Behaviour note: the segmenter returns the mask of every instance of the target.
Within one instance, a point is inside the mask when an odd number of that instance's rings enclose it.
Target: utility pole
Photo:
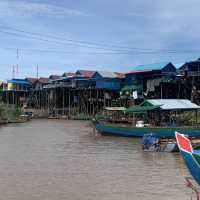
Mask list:
[[[18,63],[19,59],[19,49],[17,49],[16,52],[17,63],[16,68],[16,75],[19,76],[19,67]]]

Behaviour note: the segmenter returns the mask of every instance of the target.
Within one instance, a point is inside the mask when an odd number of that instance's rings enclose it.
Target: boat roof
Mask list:
[[[159,110],[168,111],[172,110],[179,111],[199,110],[200,108],[200,106],[197,105],[186,99],[149,99],[144,101],[139,105],[135,105],[130,107],[126,109],[126,112],[135,113],[144,113],[155,110]]]
[[[160,106],[161,110],[196,110],[200,109],[200,106],[196,105],[198,104],[193,103],[190,101],[186,99],[150,99],[145,101],[147,102],[151,105],[156,106]]]

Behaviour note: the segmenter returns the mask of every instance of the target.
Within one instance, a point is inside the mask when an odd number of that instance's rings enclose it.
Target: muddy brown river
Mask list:
[[[189,175],[182,159],[179,154],[165,153],[158,153],[142,152],[139,139],[102,136],[94,136],[89,122],[58,120],[34,120],[30,122],[22,124],[12,124],[0,128],[0,199],[5,200],[141,200],[189,200],[191,196],[191,191],[185,187],[184,177]]]

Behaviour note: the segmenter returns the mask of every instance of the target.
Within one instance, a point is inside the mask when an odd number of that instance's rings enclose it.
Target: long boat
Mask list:
[[[95,125],[96,130],[103,135],[117,136],[126,137],[143,137],[145,133],[146,134],[152,133],[161,138],[175,138],[175,131],[178,131],[190,137],[200,137],[200,127],[131,127],[125,126],[127,127],[121,126],[115,126],[117,125],[98,123],[98,121]]]
[[[179,149],[184,160],[188,169],[195,180],[198,184],[199,186],[200,184],[200,150],[194,150],[191,144],[191,141],[184,135],[178,132],[176,132],[175,135],[176,135],[176,139]],[[196,195],[196,199],[199,200],[200,198],[200,196],[198,188],[194,185],[193,186],[192,179],[189,177],[186,178],[187,183],[187,187],[191,188],[195,193]]]
[[[193,148],[190,141],[185,135],[181,134],[178,132],[176,132],[176,138],[178,146],[180,150],[182,156],[191,174],[198,184],[200,185],[200,150],[193,150]]]

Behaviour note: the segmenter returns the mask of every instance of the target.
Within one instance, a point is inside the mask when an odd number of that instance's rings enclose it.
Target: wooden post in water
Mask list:
[[[69,117],[70,119],[70,114],[71,110],[70,105],[71,107],[71,101],[70,97],[71,99],[70,94],[70,87],[69,90],[69,98],[68,96],[69,100],[68,105],[69,103],[68,112]]]
[[[62,98],[63,102],[62,100],[62,114],[64,117],[64,103],[65,99],[64,90],[64,86],[62,89],[63,100]]]
[[[200,196],[198,191],[196,187],[193,185],[191,180],[193,179],[189,177],[184,178],[186,179],[186,186],[191,189],[191,190],[195,192],[196,198],[196,200],[200,200]]]
[[[14,106],[14,89],[12,92],[12,103]]]

